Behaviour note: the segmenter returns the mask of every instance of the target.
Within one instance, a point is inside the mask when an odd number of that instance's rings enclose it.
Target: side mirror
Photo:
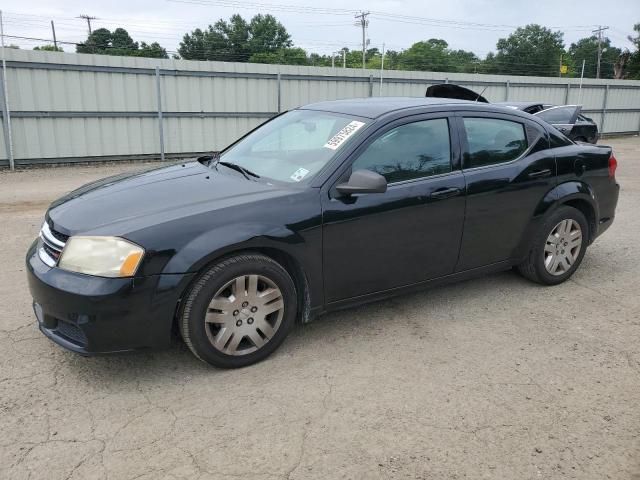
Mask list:
[[[351,175],[348,182],[337,185],[336,190],[342,195],[346,195],[370,193],[384,193],[387,189],[387,182],[384,176],[369,170],[361,169],[359,170],[355,170]]]

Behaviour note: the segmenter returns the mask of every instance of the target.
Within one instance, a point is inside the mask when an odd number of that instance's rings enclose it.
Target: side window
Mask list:
[[[506,120],[487,118],[470,118],[463,119],[466,132],[469,154],[465,162],[465,167],[470,168],[508,162],[518,158],[527,148],[527,139],[524,125],[520,123]]]
[[[352,170],[365,169],[374,171],[384,176],[389,183],[425,177],[451,172],[451,150],[448,120],[443,118],[416,122],[400,126],[390,130],[375,140],[355,161],[352,165]]]
[[[549,123],[554,124],[572,124],[575,120],[577,107],[573,106],[561,106],[559,107],[554,107],[537,113],[536,116]]]

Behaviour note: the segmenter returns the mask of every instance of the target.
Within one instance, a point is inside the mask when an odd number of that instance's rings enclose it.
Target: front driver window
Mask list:
[[[448,120],[443,118],[416,122],[400,126],[388,131],[374,141],[355,161],[352,165],[352,170],[365,169],[376,172],[384,176],[389,183],[408,180],[451,172],[451,152]]]

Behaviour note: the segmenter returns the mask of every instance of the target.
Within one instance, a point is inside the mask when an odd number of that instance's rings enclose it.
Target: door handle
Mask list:
[[[440,189],[435,191],[430,194],[430,198],[437,199],[443,199],[448,198],[459,195],[462,191],[458,188],[452,187],[454,188],[448,188]]]
[[[551,170],[549,169],[544,169],[542,170],[533,171],[529,173],[528,172],[528,177],[531,178],[537,178],[546,177],[551,175]]]

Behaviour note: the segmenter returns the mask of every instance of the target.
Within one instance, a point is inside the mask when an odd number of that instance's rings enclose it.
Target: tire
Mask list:
[[[542,222],[540,229],[534,236],[527,256],[522,263],[517,266],[518,270],[526,279],[545,285],[557,285],[569,279],[577,269],[581,263],[586,251],[589,239],[589,228],[587,220],[582,212],[570,206],[560,206]],[[575,245],[579,234],[580,241],[579,246]]]
[[[179,328],[185,343],[197,358],[216,367],[227,368],[239,368],[261,361],[267,357],[280,346],[294,325],[297,314],[296,288],[291,277],[281,265],[265,255],[245,253],[223,259],[206,270],[197,280],[186,297],[179,320]]]

